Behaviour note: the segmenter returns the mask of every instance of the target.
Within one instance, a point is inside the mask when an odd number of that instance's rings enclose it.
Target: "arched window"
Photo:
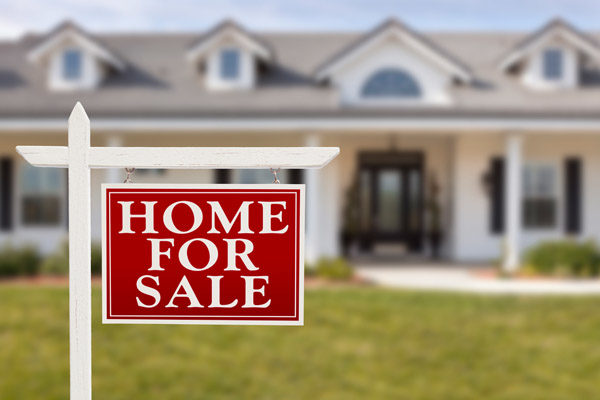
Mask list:
[[[361,92],[361,96],[369,98],[416,98],[421,96],[421,90],[419,85],[415,79],[408,73],[400,69],[386,68],[378,71],[371,75],[363,86]]]

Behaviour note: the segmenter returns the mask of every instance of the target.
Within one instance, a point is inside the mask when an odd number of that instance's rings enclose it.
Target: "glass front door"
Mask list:
[[[397,153],[399,157],[390,159],[390,157],[374,158],[367,163],[362,163],[359,176],[360,196],[360,223],[363,248],[369,248],[377,242],[392,242],[405,243],[410,250],[420,250],[422,241],[423,188],[422,165],[419,159],[415,161],[412,157],[408,160],[402,157],[402,153]]]
[[[393,234],[401,231],[404,224],[402,213],[402,190],[404,185],[402,172],[398,169],[384,169],[378,171],[376,175],[377,201],[375,215],[377,230],[382,233]]]

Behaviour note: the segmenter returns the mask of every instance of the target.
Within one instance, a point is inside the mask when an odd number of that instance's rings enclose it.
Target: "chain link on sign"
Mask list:
[[[132,174],[134,173],[135,169],[136,168],[125,168],[126,173],[126,177],[123,183],[132,183]]]
[[[270,170],[273,175],[274,179],[272,183],[277,184],[281,183],[280,182],[277,175],[279,173],[280,169],[280,168],[275,169],[271,168]]]

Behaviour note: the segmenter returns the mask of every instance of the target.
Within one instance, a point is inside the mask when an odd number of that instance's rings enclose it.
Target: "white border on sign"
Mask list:
[[[304,325],[304,256],[305,216],[305,184],[144,184],[123,183],[119,184],[101,184],[102,236],[102,324],[166,324],[189,325],[265,325],[298,326]],[[213,319],[200,320],[188,319],[163,319],[159,318],[147,319],[121,319],[107,318],[107,305],[106,300],[107,284],[107,262],[106,189],[140,189],[198,189],[225,190],[229,191],[238,189],[266,190],[270,193],[274,190],[281,191],[288,189],[299,190],[300,194],[298,205],[298,211],[300,220],[298,224],[299,230],[299,244],[297,266],[298,292],[295,297],[298,302],[298,320],[290,321],[255,319],[250,318],[278,318],[275,316],[255,317],[240,319],[235,316],[223,320]],[[182,316],[177,318],[193,317],[191,316]]]

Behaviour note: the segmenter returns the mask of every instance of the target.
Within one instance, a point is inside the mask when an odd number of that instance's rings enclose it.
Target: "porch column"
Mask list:
[[[105,175],[104,179],[105,183],[121,183],[124,179],[124,173],[122,169],[113,168],[109,168],[105,170]],[[116,135],[114,136],[110,136],[107,141],[106,146],[109,147],[123,147],[123,141],[121,137]]]
[[[306,198],[306,238],[305,261],[310,265],[317,261],[320,255],[319,244],[319,219],[320,173],[319,169],[305,169]],[[320,145],[320,140],[317,134],[311,134],[306,137],[304,145],[307,147],[315,147]]]
[[[505,272],[514,272],[520,266],[520,240],[522,223],[521,219],[522,179],[522,137],[517,134],[510,134],[506,139],[506,164],[505,185],[506,189],[505,198],[506,209],[505,218],[505,227],[506,229],[503,268]]]

